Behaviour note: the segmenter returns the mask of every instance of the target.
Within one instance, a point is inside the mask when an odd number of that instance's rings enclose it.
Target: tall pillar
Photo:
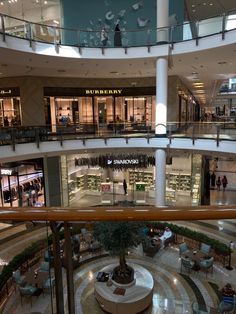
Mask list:
[[[166,154],[165,150],[161,149],[157,149],[155,152],[155,167],[156,171],[155,190],[155,206],[157,207],[161,206],[165,206],[165,201],[166,181]]]
[[[155,122],[155,134],[158,135],[162,135],[166,134],[166,130],[167,126],[166,127],[167,119],[167,104],[168,82],[168,60],[165,58],[158,58],[156,62],[156,101]]]
[[[60,161],[60,157],[45,157],[44,160],[44,176],[45,188],[46,202],[46,206],[62,206],[62,202],[61,173]]]
[[[168,30],[169,22],[169,0],[157,0],[157,6],[156,4],[157,12],[157,43],[161,44],[162,43],[167,43],[169,40],[169,28]]]

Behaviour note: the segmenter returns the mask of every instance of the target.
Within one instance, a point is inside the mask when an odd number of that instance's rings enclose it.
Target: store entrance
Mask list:
[[[106,104],[103,100],[102,102],[98,102],[98,114],[99,128],[104,127],[106,127],[107,120],[106,117],[107,111]]]

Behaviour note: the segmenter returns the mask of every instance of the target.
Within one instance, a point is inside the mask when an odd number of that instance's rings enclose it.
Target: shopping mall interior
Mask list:
[[[236,72],[236,5],[233,0],[177,0],[152,0],[148,1],[114,0],[83,1],[79,0],[0,0],[0,278],[0,313],[7,314],[75,314],[114,313],[173,314],[236,313],[236,206]],[[227,283],[232,292],[225,293]]]

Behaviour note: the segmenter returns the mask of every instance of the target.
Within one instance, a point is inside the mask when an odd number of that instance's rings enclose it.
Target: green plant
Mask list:
[[[151,228],[163,229],[167,226],[176,234],[193,239],[194,240],[208,244],[213,248],[216,253],[220,255],[224,255],[224,256],[229,254],[229,249],[227,245],[219,241],[209,237],[206,234],[192,230],[188,228],[165,222],[154,222],[147,225],[150,227],[148,228],[153,227]]]

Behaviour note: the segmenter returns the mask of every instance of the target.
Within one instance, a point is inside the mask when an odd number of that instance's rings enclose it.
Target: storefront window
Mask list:
[[[20,102],[20,98],[18,97],[14,97],[10,98],[0,98],[0,125],[3,126],[14,126],[21,125],[21,121]]]
[[[126,96],[118,97],[113,95],[95,96],[85,97],[74,96],[70,97],[66,96],[60,97],[49,97],[45,98],[45,112],[46,120],[51,122],[52,125],[64,125],[66,126],[72,124],[95,124],[97,129],[119,130],[123,129],[140,130],[154,129],[155,109],[155,96]],[[49,111],[48,104],[51,106]],[[83,128],[76,130],[85,130]]]
[[[44,205],[44,188],[42,166],[41,159],[25,161],[15,163],[1,164],[0,170],[1,176],[0,184],[1,196],[1,206],[6,207],[10,206],[17,207],[21,207],[34,206],[39,207]]]

